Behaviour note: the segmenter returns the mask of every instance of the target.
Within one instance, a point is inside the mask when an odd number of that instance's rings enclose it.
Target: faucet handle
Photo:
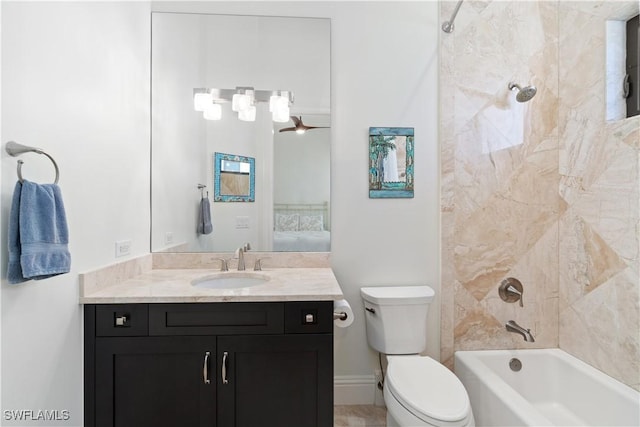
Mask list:
[[[507,293],[508,292],[510,292],[517,295],[518,296],[519,306],[522,307],[523,307],[523,294],[522,292],[517,290],[514,286],[510,285],[506,288]]]
[[[228,260],[223,258],[216,258],[213,260],[218,260],[221,262],[220,271],[226,272],[227,270],[228,272]]]
[[[250,250],[251,250],[251,246],[249,242],[247,242],[243,247],[244,251],[246,252]]]
[[[499,288],[499,295],[502,300],[506,302],[511,303],[518,301],[520,307],[523,307],[523,286],[521,282],[517,279],[510,277],[503,280]]]
[[[254,265],[254,271],[262,271],[262,261],[266,259],[269,259],[269,257],[264,257],[266,258],[257,258]]]

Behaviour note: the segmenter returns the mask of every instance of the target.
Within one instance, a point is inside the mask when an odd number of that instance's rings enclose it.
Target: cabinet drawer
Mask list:
[[[96,305],[96,336],[144,336],[148,335],[148,308],[147,304],[110,304],[106,305]]]
[[[219,335],[242,334],[280,334],[284,332],[284,303],[201,303],[189,304],[180,303],[176,304],[149,304],[149,335]]]
[[[333,332],[333,301],[305,301],[303,302],[287,302],[285,306],[285,333],[290,334],[303,334],[307,333],[312,334],[329,333]]]

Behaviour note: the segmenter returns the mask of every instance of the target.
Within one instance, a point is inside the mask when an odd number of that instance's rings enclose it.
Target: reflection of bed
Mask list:
[[[328,202],[312,204],[274,204],[274,224],[273,251],[320,252],[330,252],[330,228]]]

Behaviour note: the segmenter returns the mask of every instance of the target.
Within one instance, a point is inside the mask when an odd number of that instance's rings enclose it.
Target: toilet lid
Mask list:
[[[390,356],[385,385],[393,395],[400,403],[417,417],[427,422],[434,421],[454,422],[463,420],[470,415],[470,405],[468,396],[464,387],[458,378],[448,369],[435,360],[428,357],[413,357],[402,356],[396,357]]]

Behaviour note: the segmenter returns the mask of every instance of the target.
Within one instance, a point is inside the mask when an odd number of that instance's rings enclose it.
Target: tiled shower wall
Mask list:
[[[573,29],[560,34],[560,106],[559,110],[560,158],[560,194],[568,207],[559,220],[559,255],[560,265],[559,288],[559,347],[640,391],[640,278],[640,193],[640,117],[610,122],[605,122],[605,80],[604,76],[606,40],[605,23],[608,19],[625,20],[638,13],[639,1],[606,2],[559,2],[559,27]]]
[[[639,315],[638,224],[640,200],[638,193],[639,138],[637,118],[611,123],[604,122],[604,97],[605,19],[621,18],[635,2],[482,1],[465,0],[458,15],[453,33],[442,33],[440,62],[442,214],[442,361],[451,367],[455,350],[560,347],[638,389],[640,319]],[[498,285],[506,277],[517,277],[524,285],[524,307],[499,300]],[[515,93],[508,90],[509,82],[538,87],[536,97],[528,103],[516,103]],[[504,325],[510,319],[531,330],[537,342],[526,343],[519,335],[506,332]],[[441,23],[449,18],[456,2],[442,2]]]

